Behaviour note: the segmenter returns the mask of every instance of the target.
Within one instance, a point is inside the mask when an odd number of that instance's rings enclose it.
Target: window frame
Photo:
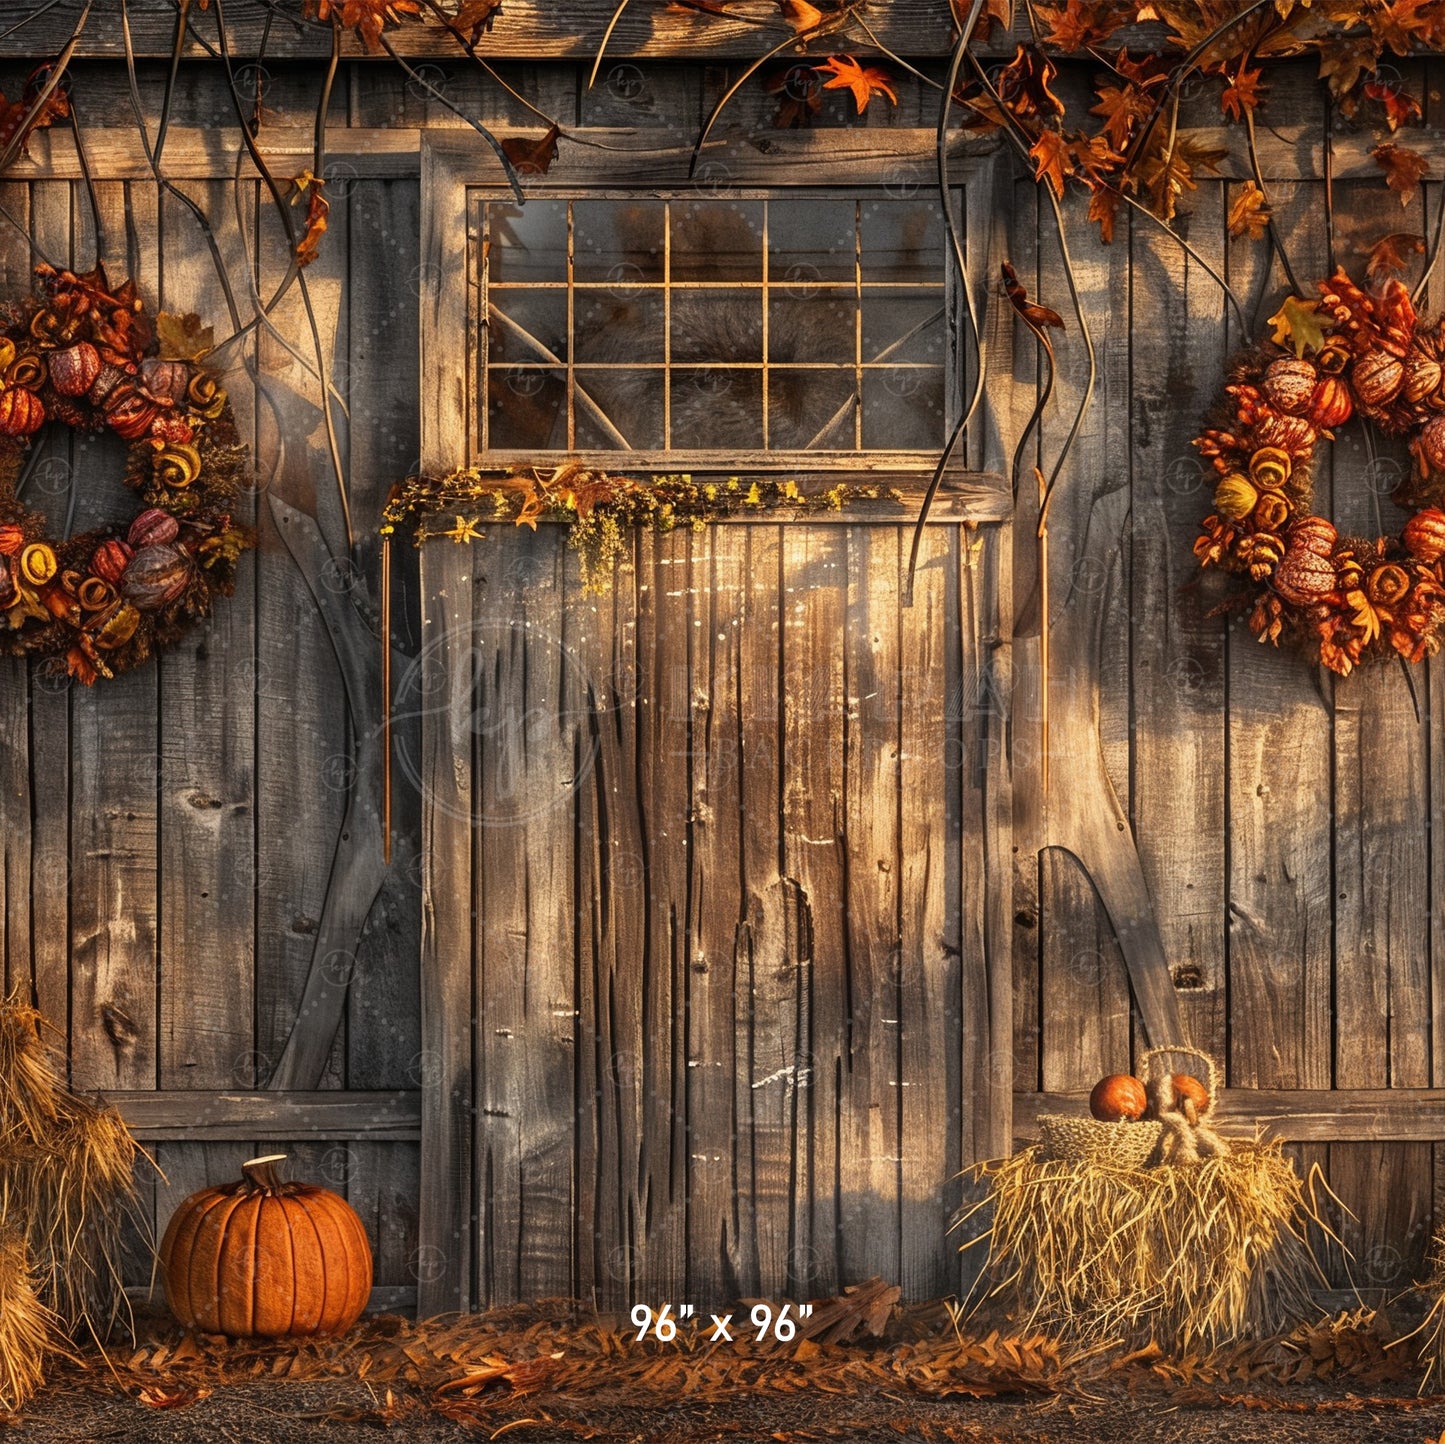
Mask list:
[[[931,475],[941,451],[761,451],[555,450],[475,449],[480,435],[475,423],[485,330],[475,322],[482,313],[481,266],[477,265],[479,198],[504,199],[509,194],[491,150],[471,132],[433,132],[422,137],[422,466],[435,475],[469,464],[486,473],[577,458],[587,466],[640,474],[782,474],[832,483],[852,476],[917,483]],[[828,195],[904,197],[937,188],[935,132],[908,129],[805,132],[710,147],[691,174],[692,151],[684,146],[639,147],[637,132],[581,129],[574,136],[600,145],[566,145],[548,173],[523,177],[523,194],[540,199],[662,199],[690,193],[704,199]],[[949,166],[949,189],[960,192],[967,276],[983,336],[994,295],[988,280],[1000,214],[995,155],[970,153],[956,142]],[[948,260],[944,294],[948,335],[945,362],[946,430],[953,428],[981,358],[958,323],[964,304],[956,264]],[[985,478],[995,488],[1002,462],[994,429],[974,425],[949,467],[945,489],[974,490]]]

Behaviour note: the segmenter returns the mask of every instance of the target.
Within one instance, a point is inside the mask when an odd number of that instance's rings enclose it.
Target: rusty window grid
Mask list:
[[[891,276],[871,269],[864,237],[864,204],[898,207],[900,219],[926,205],[934,212],[928,224],[942,228],[936,201],[898,200],[872,188],[847,195],[834,188],[817,195],[768,190],[734,198],[760,204],[757,280],[731,280],[724,288],[716,280],[680,279],[676,273],[676,208],[680,203],[711,204],[693,196],[653,193],[642,196],[600,192],[545,199],[565,206],[565,262],[563,274],[544,280],[496,276],[495,252],[507,242],[493,223],[497,212],[514,210],[505,198],[474,187],[480,217],[473,233],[484,238],[477,272],[480,325],[472,326],[473,341],[480,336],[469,399],[478,413],[469,429],[479,454],[512,449],[495,445],[491,418],[493,377],[500,372],[537,375],[539,388],[559,374],[564,388],[566,452],[577,451],[579,414],[607,439],[601,449],[656,451],[655,444],[637,448],[608,415],[608,404],[587,391],[587,380],[611,373],[657,372],[661,379],[661,450],[664,456],[677,452],[674,407],[681,366],[674,352],[675,297],[687,291],[721,296],[757,291],[761,349],[756,361],[714,356],[698,371],[759,374],[757,401],[761,454],[780,462],[793,458],[813,464],[850,454],[846,448],[824,445],[849,416],[852,452],[867,456],[890,455],[890,447],[864,444],[868,377],[889,372],[936,376],[942,384],[942,417],[928,441],[941,446],[960,403],[961,385],[956,340],[946,324],[957,308],[958,279],[950,250],[940,233],[932,236],[925,251],[939,271],[937,280],[920,280],[916,264],[907,275]],[[659,295],[661,302],[661,360],[578,361],[578,298],[608,290],[606,281],[578,279],[578,203],[630,201],[661,204],[661,276],[634,282],[634,293]],[[778,208],[819,199],[852,200],[852,259],[846,292],[838,276],[818,281],[827,296],[848,295],[852,310],[849,361],[778,360],[773,353],[772,306],[792,283],[774,272],[772,220]],[[781,370],[850,377],[851,391],[801,449],[776,447],[773,432],[773,375]],[[938,300],[923,318],[867,355],[865,300],[886,300],[889,296]],[[514,298],[553,294],[565,299],[565,357],[543,344],[506,309]],[[892,357],[942,322],[943,341],[939,360],[894,361]],[[531,352],[520,361],[496,362],[484,334],[498,328],[520,340]],[[528,450],[563,455],[559,446],[532,444]],[[926,447],[896,453],[904,460],[916,460]],[[900,236],[894,245],[899,256],[910,250]],[[951,200],[958,208],[962,189],[954,188]]]

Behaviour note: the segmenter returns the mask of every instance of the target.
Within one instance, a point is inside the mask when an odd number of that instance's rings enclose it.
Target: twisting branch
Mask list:
[[[952,429],[924,495],[911,541],[904,591],[904,604],[911,607],[918,556],[930,509],[952,457],[982,397],[984,384],[984,356],[982,336],[970,287],[965,255],[950,195],[948,163],[948,132],[952,101],[965,55],[972,56],[969,44],[985,0],[973,0],[955,46],[941,104],[936,135],[936,159],[939,190],[948,237],[958,272],[976,355],[974,385],[969,401]]]
[[[1252,108],[1244,107],[1247,136],[1247,150],[1255,184],[1263,199],[1263,204],[1270,212],[1267,227],[1272,247],[1279,259],[1292,292],[1296,295],[1303,295],[1293,270],[1272,212],[1271,201],[1264,179],[1256,142],[1256,130]]]
[[[322,395],[322,410],[329,451],[340,500],[348,559],[355,548],[345,467],[342,463],[334,419],[328,397],[327,369],[319,325],[297,254],[298,240],[294,219],[277,181],[260,151],[255,134],[242,109],[227,39],[223,0],[215,0],[218,40],[245,149],[271,196],[289,241],[290,261],[284,286],[294,280],[298,286],[312,340]]]
[[[485,140],[500,161],[508,182],[519,205],[525,205],[525,197],[516,171],[497,138],[485,125],[468,115],[408,63],[396,50],[384,32],[379,38],[379,42],[389,55],[407,74],[410,79],[451,112],[456,115]]]

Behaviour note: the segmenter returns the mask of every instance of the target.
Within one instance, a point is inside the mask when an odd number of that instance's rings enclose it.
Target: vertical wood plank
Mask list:
[[[35,982],[31,935],[35,924],[31,893],[35,841],[33,817],[38,800],[32,790],[32,747],[30,731],[31,687],[28,664],[19,658],[0,658],[0,951],[6,995],[18,988],[28,994]],[[29,249],[8,225],[0,233],[0,282],[9,296],[26,293],[31,281]],[[30,187],[24,183],[0,182],[0,203],[22,226],[29,221]]]
[[[1231,856],[1229,884],[1229,1080],[1234,1086],[1330,1087],[1332,1033],[1329,1012],[1332,963],[1330,860],[1330,714],[1319,680],[1298,658],[1259,643],[1237,619],[1228,630],[1228,812]],[[1299,274],[1322,275],[1323,258],[1310,237],[1319,215],[1310,186],[1279,186],[1274,189],[1275,215]],[[1266,245],[1230,244],[1228,276],[1239,295],[1278,297],[1279,287],[1262,273],[1270,254]],[[1330,499],[1327,463],[1316,470],[1317,510],[1327,511]],[[1264,316],[1274,309],[1267,298],[1259,309]]]
[[[423,705],[426,723],[422,739],[423,832],[422,836],[421,1073],[423,1100],[416,1271],[419,1317],[471,1307],[476,1297],[473,1270],[474,1035],[473,876],[474,749],[473,549],[432,545],[422,555],[423,643],[411,705]]]
[[[254,681],[247,659],[253,636],[254,556],[247,554],[237,566],[237,593],[160,659],[161,783],[159,801],[161,896],[159,1083],[163,1088],[232,1087],[245,1081],[254,1047],[253,861],[255,852]],[[162,300],[168,310],[205,313],[224,335],[225,316],[211,316],[217,297],[217,275],[209,251],[197,242],[196,222],[175,196],[164,197],[159,216],[163,248]],[[254,411],[243,371],[225,378],[241,435],[250,435]],[[195,185],[190,193],[206,214],[223,218],[232,202],[231,186],[220,182]],[[240,239],[233,225],[220,228],[221,263],[234,270],[242,266]],[[255,514],[247,499],[237,498],[238,519],[250,524]]]
[[[146,665],[128,674],[73,691],[71,748],[73,828],[71,979],[71,1062],[74,1082],[79,1087],[141,1089],[157,1086],[157,969],[161,902],[158,896],[158,724],[160,667]],[[97,257],[114,285],[129,277],[152,314],[162,303],[159,252],[148,242],[159,233],[155,188],[135,183],[97,182],[97,202],[107,246]],[[78,475],[85,480],[77,497],[73,530],[82,531],[135,513],[141,503],[120,484],[126,446],[117,437],[76,437],[72,444]]]
[[[750,1028],[759,1005],[754,989],[755,950],[750,935],[749,898],[742,894],[744,867],[739,617],[747,584],[743,538],[714,525],[696,536],[693,546],[694,615],[687,636],[693,641],[691,713],[672,738],[670,766],[687,765],[691,772],[690,826],[689,947],[686,957],[688,1196],[689,1282],[709,1297],[753,1296],[761,1292],[751,1166],[752,1133]]]
[[[1123,217],[1116,244],[1104,248],[1073,196],[1064,205],[1076,280],[1098,364],[1095,389],[1049,515],[1050,615],[1056,706],[1070,697],[1060,672],[1093,669],[1100,744],[1110,780],[1127,812],[1130,792],[1127,560],[1121,537],[1128,517],[1129,254]],[[1131,997],[1122,953],[1085,867],[1071,855],[1051,847],[1041,858],[1041,1057],[1044,1089],[1088,1087],[1105,1073],[1124,1071],[1131,1052]],[[1082,342],[1073,320],[1059,352],[1058,415],[1071,417],[1083,398],[1088,371]],[[1052,208],[1039,208],[1039,296],[1048,304],[1062,306],[1068,294],[1059,262]],[[1067,793],[1068,755],[1055,751],[1050,756],[1050,793],[1040,799],[1041,814],[1081,804]],[[1042,778],[1037,767],[1028,769],[1020,784],[1039,792]],[[1022,745],[1038,744],[1033,719]]]
[[[31,667],[29,722],[31,784],[35,799],[32,841],[31,903],[32,913],[32,967],[37,1004],[47,1018],[70,1037],[70,888],[72,861],[72,819],[69,804],[71,736],[70,700],[71,684]],[[69,183],[37,181],[31,189],[30,224],[35,245],[46,254],[60,259],[71,255],[72,197]],[[46,515],[50,531],[61,531],[69,494],[68,480],[72,475],[70,437],[42,433],[43,454],[35,474],[47,484],[38,484],[24,495],[25,503]]]
[[[334,649],[307,584],[284,541],[265,494],[271,494],[316,518],[337,565],[315,583],[337,593],[347,590],[345,545],[326,435],[313,341],[299,290],[293,288],[271,314],[276,333],[261,327],[257,334],[257,461],[263,493],[257,516],[255,655],[255,717],[261,748],[256,780],[257,936],[254,1065],[258,1083],[265,1084],[283,1054],[305,988],[344,814],[351,762],[345,697]],[[327,370],[333,377],[349,343],[341,293],[346,273],[346,208],[337,206],[320,257],[305,270]],[[258,286],[267,297],[285,275],[288,258],[287,236],[266,190],[252,191]],[[344,1039],[338,1037],[319,1086],[336,1087],[343,1083]],[[357,967],[354,950],[321,960],[330,977],[346,977]],[[294,678],[306,677],[313,704],[299,710],[293,703]],[[342,457],[349,451],[344,418],[336,415]]]
[[[372,285],[377,274],[406,274],[416,262],[419,231],[419,186],[413,181],[352,181],[343,195],[347,211],[347,355],[333,381],[350,406],[349,460],[362,575],[379,575],[379,516],[391,483],[410,472],[418,458],[419,300],[414,287]],[[420,799],[412,769],[394,764],[393,866],[359,946],[348,995],[346,1081],[354,1089],[406,1087],[420,1051],[418,983]],[[346,1196],[367,1223],[376,1255],[378,1285],[411,1285],[410,1259],[416,1245],[417,1150],[413,1145],[352,1143]],[[398,544],[394,576],[394,654],[415,646],[419,613],[409,546]],[[396,745],[402,756],[416,759],[420,743],[420,719],[415,714],[395,719]]]
[[[755,1269],[759,1293],[775,1298],[793,1290],[798,1203],[793,1185],[803,1123],[798,1114],[799,1074],[808,1067],[800,1031],[802,966],[796,888],[779,873],[779,824],[781,801],[779,651],[781,639],[781,528],[751,527],[718,528],[719,556],[735,558],[728,568],[739,579],[735,595],[716,585],[711,619],[715,646],[729,631],[736,640],[737,698],[734,741],[740,814],[741,920],[736,948],[738,1065],[735,1086],[738,1135],[735,1147],[745,1277]]]
[[[1212,478],[1190,444],[1220,387],[1225,353],[1224,296],[1217,282],[1157,228],[1141,224],[1131,230],[1131,436],[1132,446],[1131,609],[1135,742],[1134,812],[1141,859],[1190,1040],[1222,1060],[1225,1055],[1225,696],[1224,629],[1200,598],[1191,546],[1210,503]],[[1189,242],[1216,267],[1222,266],[1224,246],[1223,185],[1203,186],[1191,199]]]
[[[847,598],[843,639],[845,696],[844,765],[846,936],[842,1096],[845,1101],[840,1130],[840,1205],[844,1267],[850,1281],[876,1276],[897,1279],[901,1253],[899,1059],[899,807],[900,698],[898,694],[900,557],[897,532],[882,528],[847,528]]]
[[[493,535],[476,595],[474,643],[482,669],[478,699],[480,730],[478,835],[476,846],[478,1094],[476,1186],[482,1219],[479,1302],[506,1303],[576,1291],[572,1268],[574,1113],[574,794],[579,782],[577,725],[585,684],[567,636],[565,538],[558,528]]]
[[[842,645],[847,597],[848,554],[845,530],[834,525],[787,529],[783,543],[782,648],[786,675],[782,691],[783,772],[782,869],[795,886],[805,1019],[799,1019],[810,1065],[799,1083],[798,1111],[810,1120],[809,1135],[798,1161],[795,1189],[800,1202],[793,1274],[799,1288],[813,1295],[837,1291],[845,1276],[839,1233],[843,1223],[837,1189],[844,1175],[841,1134],[846,1039],[846,987],[847,977],[843,766],[844,686]]]
[[[900,776],[900,1067],[901,1253],[898,1280],[908,1298],[934,1298],[950,1290],[951,1262],[939,1242],[946,1235],[949,1208],[958,1202],[958,1188],[951,1183],[962,1166],[958,1145],[964,1076],[959,1073],[962,1033],[960,964],[962,720],[957,700],[963,684],[958,671],[958,527],[930,525],[921,546],[911,607],[902,608],[900,667],[895,683],[901,700]]]

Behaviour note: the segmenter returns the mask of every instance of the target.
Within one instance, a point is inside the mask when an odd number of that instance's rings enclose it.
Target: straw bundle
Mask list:
[[[0,1229],[9,1228],[21,1237],[40,1301],[72,1336],[83,1329],[102,1340],[129,1311],[120,1270],[121,1231],[127,1217],[136,1217],[134,1167],[139,1150],[119,1115],[69,1091],[62,1082],[62,1060],[42,1036],[46,1023],[38,1011],[14,996],[0,1007]]]
[[[1096,1344],[1112,1341],[1136,1348],[1152,1341],[1183,1354],[1243,1337],[1273,1335],[1292,1325],[1311,1310],[1310,1284],[1321,1275],[1304,1235],[1307,1222],[1325,1226],[1279,1142],[1235,1141],[1226,1153],[1201,1162],[1139,1169],[1048,1158],[1038,1145],[978,1171],[990,1184],[987,1196],[972,1211],[991,1205],[991,1228],[975,1242],[989,1241],[984,1287],[1026,1317],[1025,1330],[1042,1329],[1061,1338]]]
[[[44,1361],[60,1342],[54,1317],[42,1305],[33,1286],[23,1240],[13,1232],[0,1234],[0,1412],[16,1412],[42,1384]]]
[[[1422,1341],[1419,1348],[1419,1361],[1425,1371],[1419,1391],[1424,1394],[1434,1381],[1437,1387],[1440,1379],[1445,1376],[1445,1227],[1437,1229],[1433,1236],[1431,1250],[1432,1273],[1430,1279],[1421,1287],[1432,1301],[1430,1309],[1417,1331]]]

